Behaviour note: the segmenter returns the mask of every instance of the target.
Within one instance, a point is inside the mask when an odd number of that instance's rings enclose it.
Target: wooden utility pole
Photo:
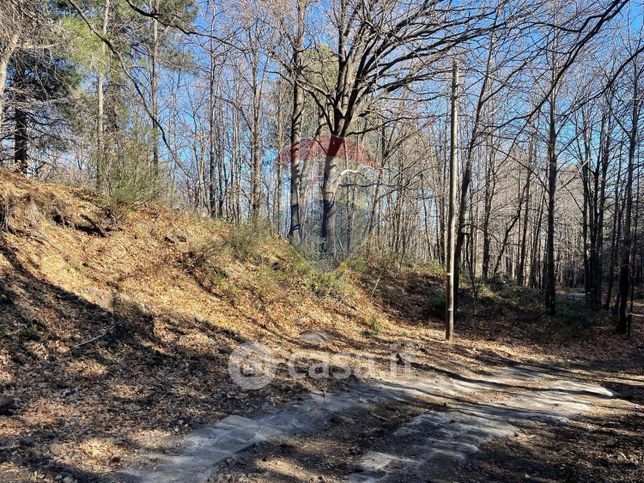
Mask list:
[[[457,92],[459,80],[459,71],[457,61],[454,59],[452,73],[451,104],[451,125],[450,134],[451,138],[450,149],[450,169],[449,178],[450,182],[449,193],[448,227],[447,240],[447,260],[446,303],[446,327],[445,334],[446,340],[451,341],[453,336],[454,318],[455,282],[455,264],[456,218],[457,165],[457,147],[458,125]]]

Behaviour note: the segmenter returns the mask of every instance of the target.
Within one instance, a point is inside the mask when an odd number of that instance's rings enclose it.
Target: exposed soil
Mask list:
[[[430,411],[440,411],[443,406],[419,402],[413,403],[402,403],[394,405],[373,405],[366,410],[360,409],[331,417],[325,425],[317,431],[265,443],[261,443],[219,466],[210,481],[214,482],[235,481],[255,481],[260,482],[283,481],[297,482],[302,481],[342,481],[347,475],[360,471],[360,459],[362,455],[383,445],[387,436],[408,421],[411,417]]]
[[[541,424],[532,429],[530,434],[518,439],[504,439],[488,444],[467,463],[455,469],[460,479],[471,481],[507,481],[520,479],[530,481],[564,481],[587,482],[620,481],[642,481],[644,477],[644,426],[641,413],[635,412],[632,408],[623,412],[599,412],[595,415],[582,417],[560,426]]]

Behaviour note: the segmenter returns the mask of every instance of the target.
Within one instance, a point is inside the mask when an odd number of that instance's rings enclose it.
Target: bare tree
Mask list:
[[[632,63],[632,95],[630,115],[630,129],[618,121],[627,134],[628,140],[628,154],[626,172],[625,199],[621,261],[619,273],[618,316],[617,329],[619,333],[626,333],[628,329],[628,323],[626,314],[631,280],[631,270],[633,243],[632,223],[633,199],[633,179],[635,172],[635,153],[638,141],[639,125],[642,102],[640,95],[640,84],[642,76],[642,71],[639,66],[637,57]]]
[[[333,82],[317,84],[309,80],[305,86],[321,109],[330,135],[323,169],[322,192],[321,252],[333,255],[335,251],[335,197],[338,184],[337,173],[337,159],[346,137],[354,133],[352,128],[356,119],[369,113],[369,104],[379,96],[387,96],[436,76],[436,69],[447,54],[473,39],[484,35],[496,26],[483,22],[494,16],[495,8],[467,3],[458,6],[424,2],[419,4],[406,4],[403,9],[398,1],[379,1],[366,3],[352,0],[341,0],[334,3],[329,16],[336,36],[334,45],[335,77]],[[315,72],[317,78],[324,78],[324,72]],[[321,49],[317,52],[323,57],[324,53]],[[326,65],[323,59],[317,65]],[[309,71],[308,80],[313,77]]]

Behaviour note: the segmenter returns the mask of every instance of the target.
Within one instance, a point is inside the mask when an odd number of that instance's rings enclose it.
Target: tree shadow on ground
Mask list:
[[[586,482],[613,481],[642,481],[644,474],[642,463],[642,448],[644,444],[644,429],[641,417],[634,414],[624,414],[615,419],[587,416],[572,420],[564,425],[551,425],[543,424],[531,429],[530,438],[513,438],[494,441],[483,447],[464,464],[456,469],[460,479],[479,482],[490,481],[563,481]]]
[[[0,443],[0,471],[23,473],[19,480],[37,472],[51,478],[59,474],[70,475],[83,481],[100,480],[106,467],[117,469],[130,454],[159,444],[156,432],[181,433],[219,419],[231,413],[250,413],[268,401],[285,398],[301,389],[278,378],[270,388],[245,393],[230,380],[227,371],[228,355],[243,339],[233,331],[219,328],[205,320],[190,319],[176,314],[157,314],[129,299],[115,301],[113,309],[107,310],[36,276],[37,268],[26,266],[1,238],[0,255],[9,263],[10,269],[0,277],[0,353],[4,357],[2,395],[13,399],[17,408],[14,414],[0,415],[0,427],[7,436]],[[190,342],[200,337],[200,345]]]
[[[642,420],[635,414],[625,414],[614,420],[593,416],[584,416],[569,420],[564,424],[551,418],[552,414],[528,413],[522,409],[514,409],[461,397],[444,396],[446,404],[438,404],[407,397],[396,397],[396,403],[370,407],[368,411],[358,409],[342,414],[308,434],[272,441],[247,449],[217,468],[218,476],[212,481],[232,481],[245,477],[258,478],[252,481],[300,481],[319,478],[329,481],[345,481],[348,475],[361,472],[360,458],[370,452],[383,453],[382,462],[392,456],[395,469],[398,461],[418,461],[420,466],[399,467],[388,479],[406,481],[641,481]],[[509,436],[496,438],[480,447],[462,462],[447,455],[423,459],[425,441],[441,440],[450,433],[449,420],[454,414],[479,417],[487,413],[486,426],[496,419],[501,424],[511,423],[513,428]],[[423,426],[413,421],[416,415],[441,412],[448,416],[445,424]],[[410,424],[417,430],[414,434],[395,431]],[[400,389],[393,384],[389,389],[396,395]]]

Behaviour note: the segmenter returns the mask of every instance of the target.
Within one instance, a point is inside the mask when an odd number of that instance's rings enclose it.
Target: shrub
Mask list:
[[[222,249],[229,251],[233,257],[241,261],[249,261],[261,258],[260,252],[260,248],[267,236],[267,231],[264,226],[260,226],[250,223],[246,223],[233,228],[230,232],[223,237],[222,244]]]
[[[345,293],[347,286],[347,282],[345,278],[335,272],[320,272],[312,271],[306,281],[306,285],[316,296],[321,297],[341,298]]]
[[[369,320],[369,324],[372,331],[375,336],[379,335],[381,331],[381,326],[378,320],[375,316],[372,316]]]
[[[352,271],[358,273],[366,273],[369,269],[369,265],[367,259],[362,255],[356,255],[345,260],[341,265]]]
[[[445,315],[446,306],[444,294],[440,293],[430,293],[427,302],[430,314],[435,317],[443,318]]]
[[[168,190],[167,183],[155,176],[151,175],[146,175],[141,173],[133,174],[131,178],[128,178],[127,174],[121,173],[122,174],[113,180],[109,194],[110,202],[111,206],[124,206],[128,207],[163,200]]]
[[[577,333],[582,333],[586,330],[594,326],[603,324],[608,322],[608,312],[600,308],[593,308],[587,305],[582,301],[578,301],[562,299],[558,299],[556,309],[555,315],[544,314],[544,319],[549,325],[556,326],[557,330],[561,330],[566,331],[573,335]]]
[[[106,175],[107,193],[111,202],[117,205],[130,206],[147,203],[169,201],[174,190],[169,174],[164,170],[156,171],[149,162],[149,147],[146,141],[146,133],[143,128],[134,126],[132,133],[135,139],[124,142],[121,148],[123,154],[110,161]]]
[[[286,256],[279,256],[277,261],[272,264],[272,269],[280,276],[285,278],[290,281],[300,281],[307,278],[314,269],[312,265],[307,259],[299,250],[299,249],[287,244],[288,252]]]

